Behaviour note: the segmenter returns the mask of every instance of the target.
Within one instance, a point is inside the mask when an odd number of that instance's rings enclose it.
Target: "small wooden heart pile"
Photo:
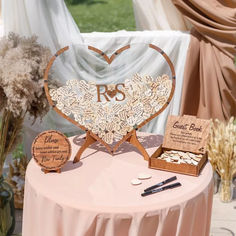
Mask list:
[[[172,82],[166,74],[155,79],[150,76],[141,76],[137,74],[130,79],[125,80],[125,83],[120,85],[119,91],[113,88],[109,90],[109,84],[107,90],[97,92],[103,85],[97,85],[93,82],[88,83],[83,80],[71,80],[67,81],[66,85],[59,88],[48,90],[52,100],[56,106],[64,115],[69,116],[82,126],[91,131],[106,143],[111,144],[115,141],[120,141],[124,135],[138,127],[142,127],[146,120],[154,116],[166,103],[170,95],[172,86]]]
[[[69,46],[58,51],[48,64],[45,74],[44,86],[48,101],[53,107],[56,112],[69,121],[87,132],[96,140],[102,143],[110,153],[114,152],[122,142],[127,141],[132,134],[162,112],[168,105],[172,99],[175,87],[175,74],[173,65],[168,57],[161,49],[154,45],[150,44],[149,47],[161,55],[166,61],[172,74],[171,78],[165,74],[161,75],[156,78],[146,75],[134,74],[131,78],[127,78],[124,82],[116,84],[102,84],[96,83],[96,79],[92,82],[88,82],[78,79],[68,80],[64,86],[55,89],[49,89],[48,84],[48,74],[55,59],[65,51],[69,49]],[[109,64],[124,51],[130,49],[130,44],[116,51],[110,58],[100,50],[90,46],[88,48],[104,57],[107,63]],[[114,148],[110,145],[118,141]]]

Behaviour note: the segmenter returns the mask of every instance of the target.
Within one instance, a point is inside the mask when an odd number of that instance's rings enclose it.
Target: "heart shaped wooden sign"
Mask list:
[[[162,55],[168,64],[172,74],[171,78],[165,74],[160,75],[156,78],[146,75],[135,74],[121,83],[113,84],[100,84],[95,81],[91,82],[76,79],[68,80],[65,85],[58,88],[49,89],[48,84],[48,75],[51,67],[55,59],[61,54],[69,48],[67,47],[58,51],[49,63],[45,73],[44,87],[49,102],[53,107],[55,111],[63,117],[87,132],[87,138],[85,144],[81,149],[75,161],[77,162],[84,149],[93,142],[98,141],[104,145],[112,155],[124,141],[128,141],[138,147],[146,159],[148,159],[148,155],[137,139],[135,131],[143,126],[148,122],[161,113],[168,105],[172,99],[175,87],[175,74],[173,65],[167,55],[159,48],[154,45],[150,44],[149,47],[155,50]],[[103,56],[107,63],[110,65],[117,55],[130,48],[129,44],[116,51],[110,58],[103,52],[89,45],[89,49]]]

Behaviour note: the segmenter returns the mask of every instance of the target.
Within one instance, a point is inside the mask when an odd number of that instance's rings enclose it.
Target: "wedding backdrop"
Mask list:
[[[88,81],[92,79],[88,74],[92,74],[100,83],[107,82],[118,82],[126,76],[124,68],[120,67],[116,71],[112,70],[112,73],[119,75],[114,81],[112,76],[109,77],[109,73],[103,77],[96,72],[96,67],[104,66],[104,60],[93,54],[87,49],[87,45],[93,46],[109,54],[111,54],[121,47],[129,44],[133,45],[138,44],[153,44],[163,49],[173,62],[176,72],[177,84],[174,98],[169,106],[162,114],[147,125],[143,130],[160,134],[164,134],[164,128],[168,114],[179,114],[184,71],[187,52],[190,37],[189,34],[175,31],[130,32],[123,31],[111,33],[93,33],[81,34],[66,6],[63,0],[57,0],[53,1],[47,0],[3,0],[2,4],[3,12],[4,31],[6,36],[10,32],[15,32],[23,36],[38,35],[40,43],[50,48],[53,54],[61,48],[70,45],[70,61],[65,61],[62,56],[57,59],[57,64],[54,70],[58,79],[63,83],[70,77],[83,79]],[[32,121],[25,121],[25,140],[27,140],[25,150],[30,150],[31,141],[40,131],[52,128],[56,128],[64,132],[79,132],[77,127],[69,123],[51,111],[44,119],[43,123],[37,122],[32,126]],[[158,71],[162,71],[163,64],[154,59],[156,55],[149,51],[145,52],[143,48],[136,47],[137,51],[136,55],[130,54],[128,58],[124,56],[123,60],[129,65],[138,65],[141,69],[148,63],[148,73],[152,74]],[[73,45],[84,43],[84,49],[78,52],[74,51]],[[129,66],[129,75],[137,72],[137,66]],[[89,58],[87,63],[82,59],[85,55]],[[78,70],[80,64],[83,64],[83,70]],[[76,65],[71,66],[72,60]]]
[[[187,63],[185,68],[184,83],[181,110],[181,114],[189,114],[196,115],[203,118],[217,118],[221,120],[228,120],[232,115],[236,117],[236,85],[235,81],[236,75],[236,71],[234,63],[234,58],[236,54],[236,1],[226,1],[210,0],[206,1],[192,0],[146,0],[144,5],[142,0],[133,0],[136,21],[136,25],[139,30],[155,30],[159,29],[166,30],[170,29],[175,30],[191,30],[191,39],[188,52]]]

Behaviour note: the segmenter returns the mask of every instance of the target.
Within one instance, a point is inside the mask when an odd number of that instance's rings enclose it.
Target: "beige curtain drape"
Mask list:
[[[4,33],[3,21],[2,18],[2,0],[0,0],[0,37],[2,37]]]
[[[2,5],[1,0],[0,1],[0,25],[2,22],[2,14],[1,3]]]
[[[178,10],[174,5],[171,0],[132,0],[136,24],[136,29],[139,30],[180,30],[185,31],[190,30],[191,26],[187,20],[183,18],[182,14]]]
[[[192,35],[187,58],[187,63],[185,67],[184,84],[182,98],[181,113],[196,115],[202,118],[217,118],[221,120],[227,120],[231,115],[236,116],[236,68],[234,64],[234,58],[236,54],[236,2],[231,0],[172,0],[181,13],[191,22],[193,26],[191,34]]]

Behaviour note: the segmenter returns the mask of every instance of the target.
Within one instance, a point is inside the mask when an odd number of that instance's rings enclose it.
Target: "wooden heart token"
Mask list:
[[[141,173],[138,175],[138,179],[141,180],[150,179],[152,176],[149,174],[145,173]]]
[[[37,164],[42,167],[42,170],[46,173],[53,171],[60,173],[62,166],[69,160],[71,153],[71,145],[67,137],[63,134],[57,131],[53,130],[49,130],[41,133],[37,136],[33,142],[32,147],[32,155]]]
[[[116,90],[107,90],[107,94],[110,95],[108,96],[112,98],[116,96],[117,92]]]
[[[131,182],[132,185],[138,185],[142,183],[141,180],[137,179],[132,179]]]

